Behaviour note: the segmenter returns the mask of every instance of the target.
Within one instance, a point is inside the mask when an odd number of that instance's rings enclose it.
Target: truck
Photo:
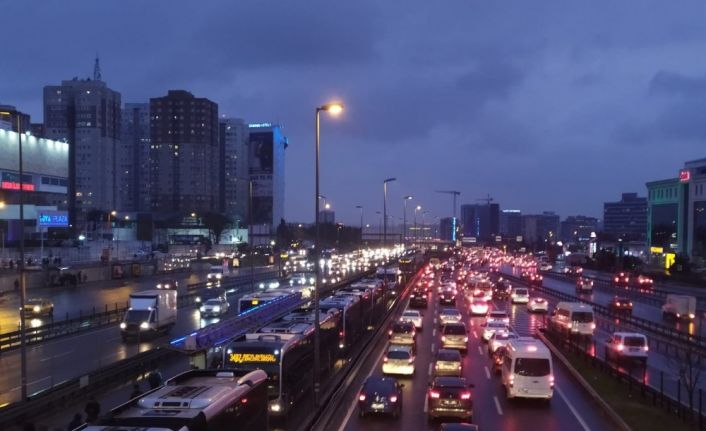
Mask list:
[[[149,290],[131,294],[129,300],[129,306],[120,325],[121,336],[124,341],[130,338],[136,338],[138,339],[156,334],[169,332],[176,323],[177,317],[177,290],[163,290]]]
[[[696,298],[688,295],[666,294],[665,305],[662,305],[662,311],[663,317],[670,317],[678,319],[693,320],[696,314]]]

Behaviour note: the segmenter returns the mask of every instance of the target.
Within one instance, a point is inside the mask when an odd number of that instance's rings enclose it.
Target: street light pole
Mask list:
[[[388,178],[383,181],[384,202],[383,203],[383,248],[387,245],[386,239],[387,235],[387,214],[386,210],[387,190],[387,184],[396,180],[396,178]]]
[[[419,237],[417,223],[417,212],[423,208],[419,205],[418,204],[415,208],[414,213],[414,218],[415,238],[415,243],[418,243],[419,241]]]
[[[363,212],[364,210],[363,206],[359,205],[358,204],[355,208],[360,209],[360,222],[361,240],[361,244],[363,240]]]
[[[313,374],[314,404],[317,408],[320,403],[320,383],[319,379],[320,363],[320,321],[319,314],[320,278],[321,270],[319,262],[322,255],[320,245],[320,226],[319,207],[320,187],[320,112],[325,111],[335,115],[341,112],[343,108],[342,104],[330,103],[316,108],[315,113],[315,249],[315,269],[314,304],[314,355]]]
[[[20,321],[21,343],[21,400],[24,402],[27,398],[27,362],[26,339],[25,305],[26,303],[26,285],[25,262],[24,219],[24,205],[23,158],[21,120],[19,113],[16,113],[19,151],[19,181],[20,185],[19,189],[20,223],[20,256],[19,261],[20,283]]]
[[[403,237],[402,235],[403,246],[406,247],[407,232],[406,229],[406,215],[407,201],[413,199],[413,196],[409,195],[411,196],[404,196],[403,199],[403,204],[404,202],[403,209]]]

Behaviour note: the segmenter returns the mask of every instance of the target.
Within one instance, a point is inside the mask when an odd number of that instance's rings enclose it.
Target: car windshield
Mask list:
[[[623,344],[626,346],[637,347],[641,347],[645,345],[645,340],[643,337],[633,336],[626,336],[625,338],[624,336]]]
[[[438,361],[456,362],[460,362],[460,354],[457,352],[445,352],[439,351],[437,358]]]
[[[442,310],[441,314],[443,315],[452,316],[456,316],[460,315],[460,312],[456,310],[444,309],[446,310]]]
[[[489,322],[487,326],[490,328],[496,329],[499,328],[506,328],[506,326],[504,323],[500,322]]]
[[[516,358],[515,364],[514,373],[521,376],[532,377],[538,377],[545,376],[550,374],[550,363],[548,359],[544,358]]]
[[[420,317],[420,314],[415,312],[404,312],[403,315],[405,317],[413,317],[415,318]]]
[[[221,304],[221,300],[219,299],[210,299],[204,303],[207,305],[219,305]]]
[[[392,350],[387,352],[387,355],[388,359],[405,360],[410,358],[411,356],[409,352],[408,351],[400,350]]]
[[[465,327],[461,325],[445,325],[443,329],[443,333],[447,335],[465,335],[466,333]]]
[[[495,318],[502,318],[507,317],[507,314],[504,312],[500,312],[494,311],[490,313],[490,317]]]
[[[406,324],[397,324],[393,326],[393,332],[398,333],[409,333],[413,332],[414,328],[413,326]]]
[[[527,289],[516,289],[515,292],[516,294],[521,295],[527,295],[528,293]]]
[[[591,312],[573,312],[572,315],[572,321],[580,323],[588,323],[593,322],[593,313]]]
[[[393,382],[388,380],[370,380],[365,383],[365,391],[369,393],[380,394],[387,394],[393,392],[394,388]]]

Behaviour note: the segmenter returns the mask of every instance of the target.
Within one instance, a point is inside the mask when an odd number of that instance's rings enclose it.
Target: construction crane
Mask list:
[[[457,198],[461,193],[461,192],[453,190],[437,190],[436,192],[438,193],[449,194],[453,195],[453,217],[456,218]]]
[[[492,203],[494,199],[488,194],[487,194],[485,198],[479,198],[475,200],[477,201],[481,201],[486,203],[486,205],[490,205],[491,201]]]

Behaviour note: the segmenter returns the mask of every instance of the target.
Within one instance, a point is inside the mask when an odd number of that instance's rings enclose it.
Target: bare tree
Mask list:
[[[695,351],[691,345],[687,345],[684,349],[677,349],[674,356],[670,358],[670,368],[677,370],[679,380],[683,386],[688,398],[690,411],[694,411],[694,400],[696,389],[700,381],[702,374],[702,368],[704,364],[704,359],[699,353]]]

